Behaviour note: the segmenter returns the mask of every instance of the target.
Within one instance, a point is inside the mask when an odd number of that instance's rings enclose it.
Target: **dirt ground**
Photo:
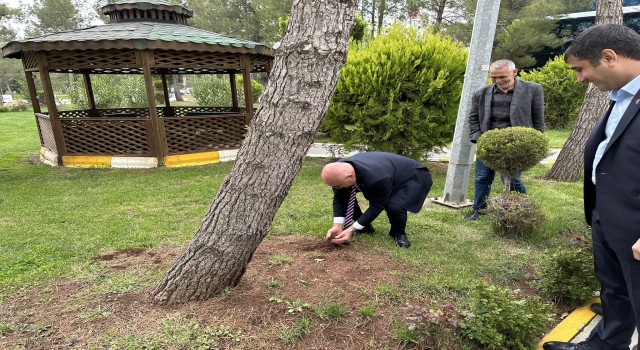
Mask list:
[[[105,338],[107,334],[118,337],[160,334],[159,320],[175,315],[199,322],[200,326],[213,328],[226,326],[241,332],[239,337],[224,340],[218,344],[220,349],[415,349],[413,345],[402,346],[394,336],[394,322],[405,320],[409,313],[406,300],[400,288],[401,276],[410,272],[407,267],[395,262],[384,253],[369,248],[365,242],[359,241],[347,246],[335,246],[316,238],[285,236],[269,236],[260,245],[239,285],[229,291],[209,300],[174,306],[157,306],[147,300],[151,285],[140,291],[114,294],[95,293],[95,286],[81,280],[65,279],[56,281],[46,288],[21,291],[0,302],[0,324],[11,325],[9,332],[0,330],[0,349],[69,349],[106,348]],[[180,254],[182,247],[169,247],[157,250],[129,250],[105,254],[95,264],[107,264],[109,274],[146,272],[160,276]],[[304,315],[312,321],[311,330],[292,346],[284,344],[279,336],[294,326]],[[313,308],[334,302],[344,305],[347,314],[336,321],[320,318]],[[310,308],[297,312],[288,312],[289,305],[296,300],[309,304]],[[290,257],[292,261],[273,266],[269,259],[277,255]],[[362,317],[361,308],[372,305],[376,315],[369,319]]]

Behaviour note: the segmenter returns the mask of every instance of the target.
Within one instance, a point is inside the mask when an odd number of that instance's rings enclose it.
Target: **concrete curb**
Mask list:
[[[596,314],[590,310],[590,304],[600,302],[599,298],[593,298],[587,302],[584,306],[578,308],[572,312],[539,342],[537,349],[542,350],[543,343],[550,341],[554,341],[569,342],[573,339],[592,321]]]

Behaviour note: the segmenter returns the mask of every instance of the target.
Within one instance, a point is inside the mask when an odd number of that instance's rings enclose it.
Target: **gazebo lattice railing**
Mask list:
[[[166,164],[166,158],[171,156],[237,148],[241,143],[247,127],[253,116],[250,73],[270,72],[273,57],[272,50],[260,44],[225,37],[184,25],[192,13],[185,8],[159,0],[149,0],[140,2],[122,1],[105,6],[102,10],[113,20],[110,24],[61,33],[56,33],[7,44],[2,50],[5,57],[22,59],[40,136],[42,147],[54,153],[56,165],[72,165],[64,158],[72,156],[154,157],[158,165]],[[228,74],[232,98],[231,106],[171,106],[166,76],[185,74]],[[90,77],[96,74],[140,74],[144,77],[149,108],[130,108],[126,107],[96,108]],[[84,80],[89,109],[58,111],[49,73],[80,73]],[[165,106],[156,106],[152,76],[161,76]],[[47,112],[41,111],[36,92],[34,74],[38,74],[42,83]],[[244,95],[246,106],[239,106],[235,81],[235,74],[242,74]]]

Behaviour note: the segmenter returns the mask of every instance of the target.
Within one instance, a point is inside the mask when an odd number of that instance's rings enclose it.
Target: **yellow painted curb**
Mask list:
[[[63,165],[73,167],[94,168],[96,167],[101,168],[110,167],[111,163],[111,156],[63,156]]]
[[[585,305],[575,310],[570,314],[548,334],[542,339],[538,345],[538,350],[541,350],[544,343],[550,341],[554,341],[569,342],[586,327],[596,315],[589,308],[592,303],[598,303],[600,302],[599,298],[593,298]]]
[[[220,161],[219,156],[219,152],[214,151],[212,152],[206,152],[190,154],[167,156],[164,159],[164,165],[167,167],[176,167],[187,166],[202,165],[214,163],[218,163]]]

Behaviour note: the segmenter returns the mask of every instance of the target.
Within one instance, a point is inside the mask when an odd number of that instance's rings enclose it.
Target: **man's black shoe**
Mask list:
[[[373,226],[371,225],[367,225],[369,226],[365,226],[362,230],[360,230],[356,233],[361,234],[374,234],[375,232],[375,230]]]
[[[409,248],[411,245],[406,235],[399,235],[401,236],[393,237],[395,241],[396,245],[402,248]]]
[[[465,217],[465,220],[472,221],[477,220],[481,215],[485,215],[479,210],[474,210],[469,216]]]
[[[603,314],[602,308],[602,304],[600,303],[592,303],[590,306],[590,310],[594,312],[596,314],[602,316]]]
[[[550,341],[552,342],[547,342],[543,344],[543,349],[546,350],[597,350],[590,345],[586,342],[574,343],[562,342],[558,342]]]

